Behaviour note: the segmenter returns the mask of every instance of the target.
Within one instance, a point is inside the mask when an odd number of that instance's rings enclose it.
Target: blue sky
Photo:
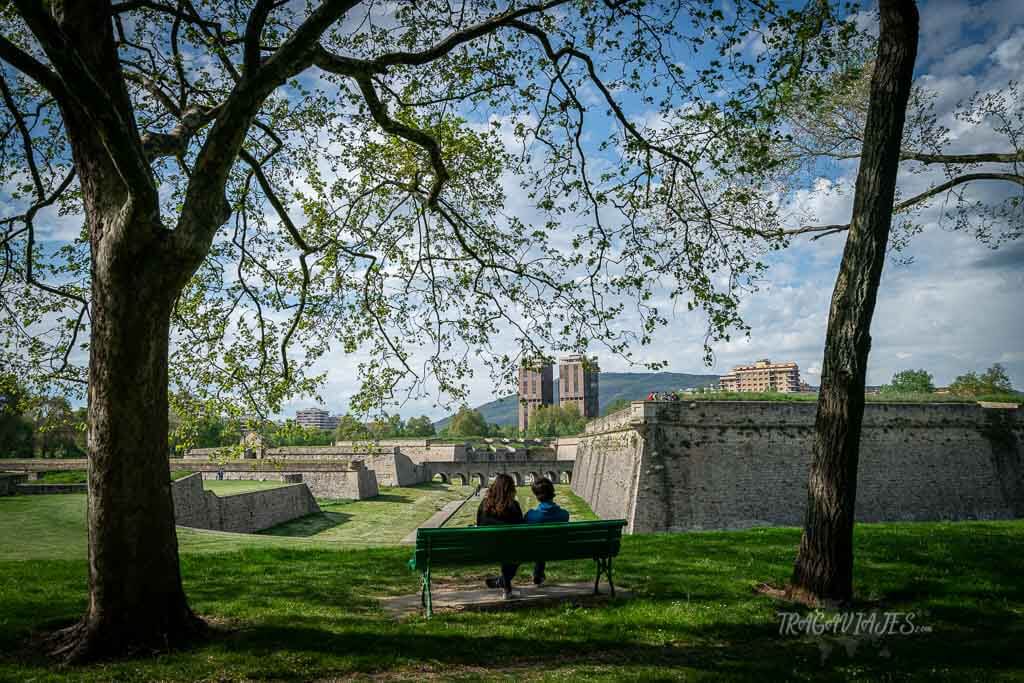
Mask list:
[[[885,266],[872,332],[873,343],[868,372],[868,384],[883,384],[901,369],[924,368],[933,373],[936,383],[944,386],[966,370],[982,371],[997,361],[1005,365],[1016,387],[1024,387],[1024,245],[1016,242],[992,251],[969,235],[953,232],[936,210],[925,214],[925,228],[904,254],[914,258],[907,266],[891,260]],[[807,382],[818,384],[829,301],[843,243],[842,235],[812,242],[802,241],[771,259],[772,266],[759,292],[749,297],[742,306],[745,319],[752,327],[750,336],[714,345],[715,362],[709,369],[702,361],[704,322],[700,315],[682,310],[670,317],[670,325],[656,333],[653,344],[638,351],[637,360],[668,360],[671,372],[722,372],[735,364],[762,358],[797,361]],[[1024,4],[1018,0],[967,2],[963,0],[935,0],[921,3],[921,38],[915,75],[919,83],[939,94],[936,103],[940,117],[952,123],[951,114],[957,102],[976,91],[1004,87],[1009,80],[1024,78]],[[847,163],[833,166],[800,195],[801,207],[814,213],[820,224],[848,222],[857,164]],[[330,410],[343,412],[357,384],[347,371],[351,361],[333,354],[323,363],[330,376],[322,394]],[[953,152],[992,150],[994,141],[983,131],[958,131],[954,128]],[[483,367],[471,384],[471,406],[494,399],[495,389]],[[401,408],[402,415],[425,413],[437,418],[449,412],[427,400],[410,402]],[[609,355],[600,360],[604,371],[644,371]],[[900,180],[910,189],[928,179],[903,173]],[[286,415],[311,401],[300,401],[285,407]],[[840,194],[834,190],[838,184],[847,188]]]

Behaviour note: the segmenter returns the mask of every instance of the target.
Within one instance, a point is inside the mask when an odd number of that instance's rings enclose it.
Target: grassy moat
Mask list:
[[[864,637],[780,635],[779,612],[794,609],[755,591],[761,583],[781,584],[788,578],[799,537],[797,528],[627,536],[615,565],[616,582],[632,590],[633,598],[612,603],[580,603],[492,612],[441,612],[429,621],[419,615],[397,619],[379,609],[375,597],[416,593],[419,579],[406,568],[410,547],[387,545],[463,490],[435,485],[385,491],[382,502],[325,503],[327,521],[321,530],[286,525],[261,536],[180,530],[183,579],[193,607],[216,627],[213,639],[193,650],[158,657],[60,670],[30,647],[32,635],[71,622],[84,610],[87,599],[83,495],[28,496],[0,499],[0,680],[250,680],[254,679],[511,680],[839,679],[1012,680],[1024,675],[1024,521],[859,525],[856,531],[856,589],[861,611],[912,612],[918,634]],[[436,571],[435,586],[480,584],[492,566]],[[552,563],[548,579],[558,582],[592,579],[592,562]],[[568,508],[580,504],[559,492]]]

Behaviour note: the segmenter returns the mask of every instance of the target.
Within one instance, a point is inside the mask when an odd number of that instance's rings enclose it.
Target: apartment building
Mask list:
[[[334,430],[338,425],[340,417],[336,416],[331,416],[328,411],[317,408],[310,408],[297,411],[296,418],[296,422],[303,427],[329,431]]]
[[[752,364],[735,366],[731,371],[720,377],[720,389],[724,391],[745,392],[797,392],[801,390],[801,384],[798,365],[794,362],[773,363],[770,359],[761,359]]]
[[[596,356],[588,357],[581,355],[573,355],[564,357],[559,360],[559,405],[566,405],[574,404],[578,407],[580,414],[589,419],[599,416],[599,376],[600,370]]]
[[[519,401],[518,426],[520,432],[525,432],[529,425],[530,417],[539,406],[551,406],[554,402],[553,381],[553,367],[549,364],[534,366],[520,366],[518,381],[519,386],[518,397]]]

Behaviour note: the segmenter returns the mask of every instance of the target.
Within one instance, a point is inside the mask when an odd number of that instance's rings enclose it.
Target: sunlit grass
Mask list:
[[[790,573],[800,530],[785,528],[626,537],[615,567],[617,583],[632,590],[632,598],[612,604],[588,603],[528,607],[511,611],[439,613],[429,621],[418,615],[397,619],[377,607],[376,596],[416,593],[419,578],[406,568],[409,548],[341,549],[339,544],[305,539],[198,533],[206,546],[197,551],[190,534],[183,534],[182,576],[193,608],[229,632],[193,650],[152,658],[61,670],[23,645],[33,631],[44,631],[72,621],[85,609],[87,591],[85,559],[0,561],[0,680],[37,681],[320,679],[379,677],[386,680],[584,680],[742,679],[763,681],[836,679],[1006,680],[1024,677],[1024,582],[1024,522],[997,522],[876,524],[857,526],[855,580],[860,609],[915,612],[917,624],[932,628],[931,633],[860,640],[850,651],[841,639],[780,637],[777,611],[792,608],[754,592],[760,582],[783,583]],[[477,585],[492,568],[487,566],[435,571],[435,584]],[[592,562],[554,562],[548,573],[551,581],[584,581],[592,578]],[[6,521],[13,512],[23,524],[28,513],[5,500],[0,508],[0,540],[12,529]],[[58,529],[73,520],[49,515],[54,541],[77,535]],[[63,495],[20,499],[30,503]]]

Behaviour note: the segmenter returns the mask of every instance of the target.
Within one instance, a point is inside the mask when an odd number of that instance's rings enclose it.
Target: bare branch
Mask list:
[[[964,164],[987,163],[1009,163],[1024,161],[1024,150],[1008,153],[951,154],[927,154],[909,151],[903,151],[900,155],[901,160],[909,160],[916,161],[926,164]]]

